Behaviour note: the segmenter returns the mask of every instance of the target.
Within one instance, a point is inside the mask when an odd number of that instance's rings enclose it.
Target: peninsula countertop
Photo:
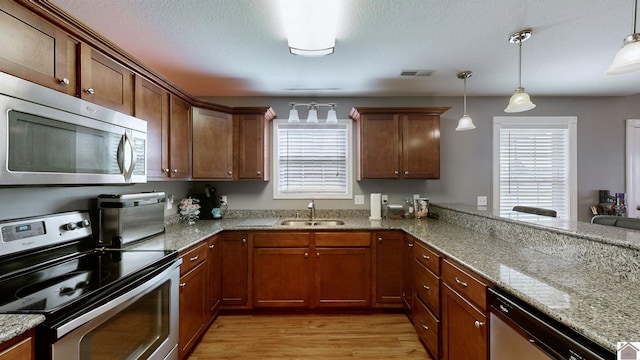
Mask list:
[[[275,218],[266,225],[246,226],[246,219],[225,218],[220,220],[201,220],[192,226],[182,222],[167,226],[164,233],[136,244],[131,248],[144,249],[164,249],[182,251],[222,231],[283,231],[287,230],[308,231],[333,229],[341,231],[356,230],[374,231],[379,230],[402,230],[439,251],[444,255],[460,262],[499,287],[614,352],[618,341],[640,341],[640,322],[636,321],[640,313],[640,302],[634,295],[640,287],[639,283],[602,272],[597,268],[585,266],[579,262],[565,260],[476,231],[439,220],[428,219],[371,221],[365,218],[342,218],[344,225],[332,226],[289,226],[279,224],[284,218]],[[1,334],[15,333],[6,319],[0,315]]]

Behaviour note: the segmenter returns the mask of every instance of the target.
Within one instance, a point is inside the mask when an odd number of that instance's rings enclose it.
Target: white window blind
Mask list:
[[[276,178],[274,182],[274,198],[351,198],[352,194],[351,137],[351,121],[345,120],[335,124],[311,124],[289,123],[282,121],[276,121],[274,130],[275,136],[275,168]]]
[[[575,135],[572,131],[571,118],[546,118],[542,119],[520,118],[512,118],[516,121],[494,120],[495,146],[497,153],[494,157],[497,167],[494,180],[494,195],[497,189],[499,209],[501,214],[507,214],[517,205],[556,210],[559,218],[571,220],[575,199],[575,145],[573,140]],[[572,130],[575,132],[575,121]]]

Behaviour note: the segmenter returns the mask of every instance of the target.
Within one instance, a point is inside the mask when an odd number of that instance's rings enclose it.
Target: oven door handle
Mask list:
[[[161,282],[166,279],[171,279],[172,272],[177,272],[175,284],[170,285],[178,287],[179,280],[179,267],[182,261],[181,259],[178,259],[167,268],[157,275],[119,297],[84,314],[67,322],[55,329],[56,339],[60,339],[67,334],[86,323],[102,315],[107,315],[115,309],[117,309],[124,304],[132,303],[145,295],[148,291],[155,287]]]

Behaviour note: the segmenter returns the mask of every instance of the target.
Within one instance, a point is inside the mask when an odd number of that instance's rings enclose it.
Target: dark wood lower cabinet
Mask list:
[[[199,339],[205,329],[207,316],[206,312],[207,302],[206,294],[207,284],[207,261],[201,263],[180,278],[179,313],[180,317],[179,336],[179,358],[181,359],[185,357]]]
[[[403,284],[402,280],[403,243],[403,233],[398,231],[388,231],[374,233],[373,245],[374,243],[376,265],[375,270],[375,287],[376,305],[380,307],[402,307],[402,302]]]
[[[454,360],[484,360],[488,358],[488,346],[487,317],[484,311],[476,307],[468,300],[445,284],[442,284],[442,315],[443,347],[443,358]]]
[[[248,298],[248,258],[249,254],[248,233],[229,233],[221,235],[222,245],[222,283],[221,287],[222,295],[222,306],[246,306]]]
[[[316,248],[315,289],[315,306],[322,307],[371,307],[371,248]]]
[[[282,307],[289,308],[310,307],[310,261],[308,248],[255,248],[253,252],[253,307],[259,308]]]

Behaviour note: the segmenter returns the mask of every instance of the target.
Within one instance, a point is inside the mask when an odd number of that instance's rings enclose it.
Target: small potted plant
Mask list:
[[[180,201],[179,207],[181,216],[183,220],[186,220],[189,225],[193,225],[198,220],[200,211],[200,205],[198,204],[199,200],[191,198],[185,198]]]

